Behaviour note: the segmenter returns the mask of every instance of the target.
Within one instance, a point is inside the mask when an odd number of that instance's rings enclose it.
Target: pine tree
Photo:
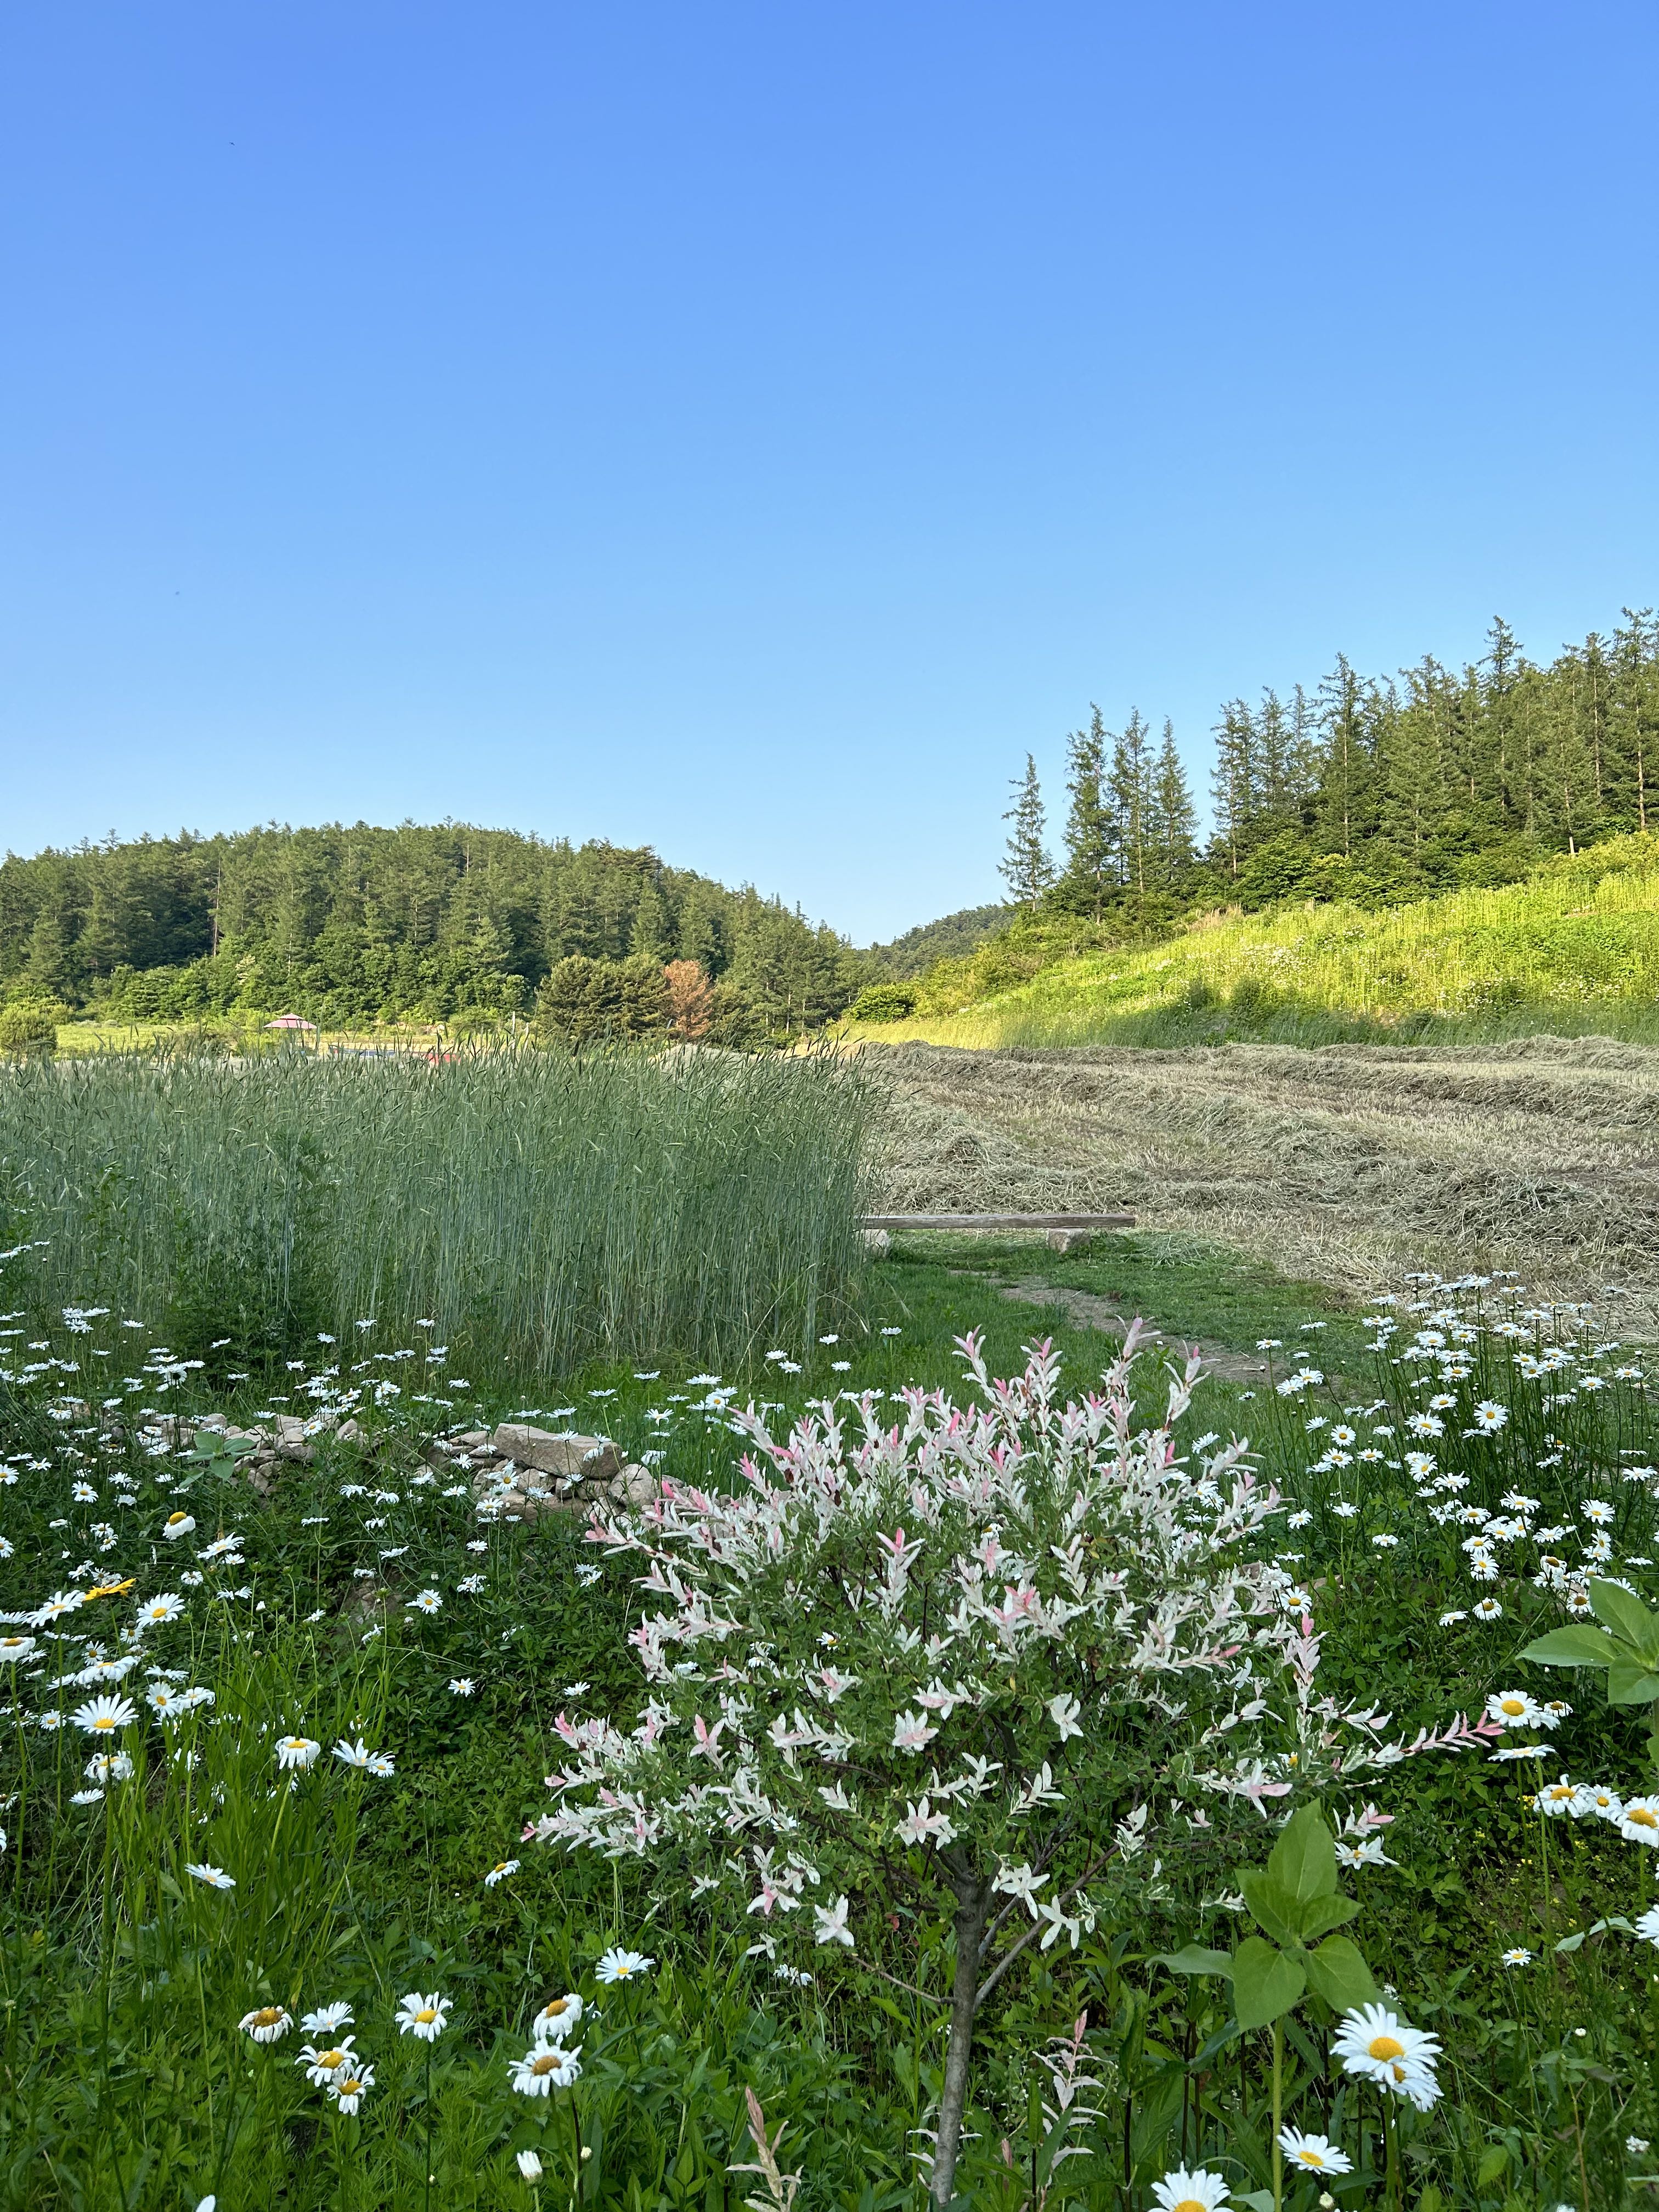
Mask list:
[[[1136,708],[1133,708],[1123,732],[1114,739],[1112,763],[1108,781],[1118,876],[1121,883],[1143,895],[1146,888],[1146,817],[1149,807],[1152,765],[1149,728]]]
[[[1255,793],[1255,728],[1250,711],[1243,700],[1229,701],[1213,732],[1216,749],[1212,785],[1216,845],[1235,878],[1249,845]]]
[[[1107,733],[1099,708],[1092,706],[1090,729],[1073,732],[1068,739],[1068,789],[1071,802],[1063,838],[1068,855],[1066,879],[1091,902],[1097,920],[1101,913],[1111,854],[1109,823],[1102,793]]]
[[[1000,870],[1016,902],[1034,908],[1054,879],[1054,866],[1045,845],[1046,817],[1034,757],[1028,752],[1025,774],[1010,781],[1016,796],[1014,805],[1004,812],[1002,818],[1013,823]]]
[[[1183,764],[1175,744],[1172,722],[1165,718],[1161,747],[1152,771],[1146,838],[1152,852],[1154,880],[1161,890],[1176,890],[1193,865],[1195,854],[1196,812]]]

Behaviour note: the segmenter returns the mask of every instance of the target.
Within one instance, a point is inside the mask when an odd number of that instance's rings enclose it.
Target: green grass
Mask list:
[[[499,1377],[570,1370],[598,1351],[740,1361],[761,1335],[799,1346],[844,1310],[863,1261],[856,1232],[868,1103],[855,1073],[828,1058],[523,1050],[366,1061],[293,1052],[247,1060],[132,1054],[0,1067],[0,1248],[28,1244],[18,1281],[37,1305],[64,1305],[98,1283],[101,1299],[222,1367],[297,1352],[322,1331],[349,1342],[360,1319],[377,1318],[405,1345],[448,1346],[452,1376],[484,1364]]]
[[[272,1362],[243,1382],[141,1361],[165,1332],[64,1327],[62,1304],[112,1304],[96,1279],[52,1280],[50,1304],[17,1290],[21,1257],[0,1267],[0,1366],[15,1375],[42,1341],[64,1367],[0,1386],[2,1608],[24,1613],[90,1559],[137,1586],[76,1612],[15,1695],[28,1714],[87,1695],[51,1683],[99,1649],[118,1653],[136,1600],[186,1587],[185,1616],[146,1638],[143,1657],[216,1691],[181,1736],[132,1730],[142,1771],[105,1801],[76,1807],[86,1739],[0,1715],[0,1788],[10,1847],[0,1861],[0,2201],[23,2212],[171,2212],[216,2189],[221,2207],[371,2212],[447,2208],[564,2208],[580,2140],[579,2203],[605,2212],[731,2212],[753,2188],[743,2096],[753,2086],[802,2185],[800,2212],[919,2209],[911,2151],[939,2084],[945,1933],[897,1910],[880,1957],[820,1961],[814,1986],[793,1988],[744,1954],[750,1935],[687,1899],[653,1910],[648,1869],[519,1845],[520,1826],[544,1808],[562,1705],[632,1721],[643,1686],[625,1635],[651,1601],[568,1519],[483,1528],[422,1462],[426,1428],[467,1419],[466,1398],[416,1407],[414,1389],[367,1414],[374,1453],[324,1441],[315,1465],[287,1468],[269,1498],[100,1437],[58,1393],[93,1390],[165,1410],[307,1411],[306,1376]],[[1311,1469],[1328,1426],[1367,1404],[1395,1426],[1434,1389],[1433,1370],[1372,1357],[1350,1303],[1194,1238],[1136,1232],[1065,1259],[1015,1238],[906,1237],[781,1370],[750,1328],[781,1421],[825,1391],[960,1387],[953,1338],[981,1328],[994,1373],[1018,1369],[1024,1343],[1053,1334],[1079,1394],[1113,1356],[1109,1338],[1000,1293],[1035,1277],[1243,1352],[1276,1337],[1275,1376],[1316,1345],[1330,1382],[1301,1395],[1206,1382],[1188,1427],[1243,1432],[1311,1522],[1281,1540],[1316,1597],[1323,1692],[1395,1712],[1390,1733],[1436,1725],[1516,1680],[1577,1707],[1553,1747],[1570,1772],[1641,1787],[1643,1717],[1608,1710],[1592,1680],[1541,1679],[1514,1654],[1553,1613],[1522,1556],[1505,1557],[1499,1622],[1436,1625],[1472,1595],[1457,1528],[1432,1525],[1398,1465]],[[1548,1948],[1649,1901],[1651,1858],[1602,1822],[1557,1823],[1546,1874],[1516,1770],[1476,1754],[1407,1764],[1362,1787],[1395,1816],[1386,1869],[1344,1878],[1362,1905],[1352,1931],[1410,2017],[1443,2038],[1444,2102],[1405,2136],[1409,2212],[1532,2212],[1645,2203],[1625,2136],[1659,2137],[1659,2057],[1641,1948],[1620,1932]],[[1150,2212],[1152,2183],[1184,2153],[1259,2191],[1267,2088],[1265,2039],[1231,2028],[1224,1985],[1169,1976],[1154,1954],[1227,1938],[1231,1863],[1196,1858],[1113,1889],[1111,1912],[1077,1952],[1030,1950],[985,2020],[965,2191],[976,2208],[1024,2212],[1044,2080],[1031,2055],[1086,2010],[1100,2119],[1055,2176],[1048,2211]],[[1659,1444],[1646,1386],[1626,1382],[1549,1407],[1488,1338],[1462,1396],[1502,1395],[1516,1413],[1499,1444],[1468,1443],[1454,1420],[1442,1455],[1484,1505],[1517,1481],[1564,1522],[1591,1495],[1613,1500],[1620,1570],[1654,1599],[1655,1501],[1620,1468]],[[636,1360],[613,1344],[579,1364],[473,1376],[478,1413],[599,1428],[682,1480],[730,1480],[735,1443],[716,1404],[671,1349]],[[360,2119],[334,2121],[292,2061],[301,2035],[261,2051],[236,2026],[257,2002],[306,2006],[345,1998],[377,2081]],[[1364,2154],[1339,2207],[1386,2203],[1375,2098],[1328,2077],[1316,2024],[1287,2038],[1290,2113]],[[506,2086],[533,2009],[566,1987],[594,1997],[576,2095],[532,2106]],[[296,1728],[324,1742],[357,1733],[394,1755],[394,1775],[359,1777],[324,1759],[290,1797],[270,1790],[270,1742]],[[190,1552],[154,1540],[185,1479],[199,1534],[240,1533],[246,1562],[184,1583]],[[391,2024],[397,1998],[417,1989],[456,1999],[434,2067]],[[406,1339],[385,1318],[357,1344],[307,1361],[407,1376]],[[603,1992],[593,1964],[617,1941],[653,1955],[643,1984]],[[209,1892],[184,1872],[187,1858],[227,1867],[236,1892]],[[514,2154],[533,2147],[545,2161],[539,2197],[520,2179]],[[1511,1942],[1546,1955],[1515,1973],[1497,1962]],[[407,1609],[422,1586],[445,1595],[430,1619]],[[516,1856],[520,1871],[489,1888],[483,1872]],[[1164,1389],[1149,1361],[1143,1402]],[[136,1502],[112,1503],[118,1469]]]
[[[1258,915],[1206,916],[1175,938],[1128,951],[1085,953],[1053,963],[1027,981],[959,1011],[918,1017],[860,1032],[885,1042],[913,1038],[963,1046],[1054,1046],[1072,1043],[1184,1044],[1234,1036],[1296,1043],[1403,1041],[1455,1043],[1547,1031],[1659,1040],[1659,839],[1623,838],[1550,864],[1526,882],[1499,889],[1464,891],[1381,911],[1314,902]]]

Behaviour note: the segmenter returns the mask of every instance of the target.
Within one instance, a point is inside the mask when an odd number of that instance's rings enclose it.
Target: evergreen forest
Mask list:
[[[1629,609],[1609,635],[1593,633],[1545,665],[1528,659],[1507,623],[1494,621],[1481,659],[1455,671],[1429,655],[1394,678],[1364,678],[1343,656],[1316,685],[1225,702],[1214,728],[1209,836],[1200,839],[1198,809],[1169,721],[1158,735],[1138,710],[1114,733],[1098,713],[1069,739],[1062,863],[1051,860],[1034,762],[1017,782],[1005,875],[1012,898],[1036,911],[1148,924],[1207,905],[1258,909],[1280,901],[1344,898],[1378,905],[1520,879],[1546,857],[1653,826],[1659,746],[1659,619]]]
[[[0,990],[13,999],[53,1000],[119,1020],[208,1021],[241,1012],[290,1010],[331,1027],[372,1020],[494,1022],[550,1007],[562,1027],[661,1026],[662,1005],[640,979],[687,963],[709,988],[692,994],[698,1031],[740,1043],[817,1026],[840,1012],[855,991],[862,964],[842,940],[749,887],[735,892],[701,875],[665,866],[651,850],[566,842],[455,824],[374,828],[361,824],[105,842],[0,863]],[[606,1023],[605,1010],[644,1005],[642,1019]]]
[[[576,1039],[665,1030],[743,1045],[800,1036],[854,1009],[867,1019],[895,1019],[917,1003],[916,978],[973,960],[975,987],[1019,980],[1057,930],[1072,950],[1146,942],[1200,910],[1344,900],[1376,907],[1519,881],[1551,857],[1652,827],[1659,748],[1659,617],[1626,609],[1620,625],[1535,663],[1500,618],[1478,660],[1455,671],[1429,655],[1394,678],[1363,678],[1343,656],[1322,682],[1224,703],[1214,727],[1207,830],[1169,720],[1158,731],[1136,709],[1113,732],[1099,711],[1066,741],[1066,805],[1056,863],[1035,759],[1016,780],[1003,873],[1011,903],[969,908],[864,952],[775,900],[665,865],[653,852],[460,825],[262,827],[236,835],[110,839],[0,862],[0,1002],[78,1010],[115,1021],[204,1022],[286,1010],[334,1028],[377,1020],[494,1024],[521,1014]]]

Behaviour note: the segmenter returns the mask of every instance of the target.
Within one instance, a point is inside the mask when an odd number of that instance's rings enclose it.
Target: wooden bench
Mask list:
[[[881,1254],[890,1248],[891,1231],[919,1229],[980,1232],[1044,1232],[1048,1248],[1061,1254],[1070,1251],[1096,1231],[1127,1229],[1136,1226],[1136,1216],[1125,1212],[942,1212],[874,1214],[861,1217],[860,1225],[871,1249]]]

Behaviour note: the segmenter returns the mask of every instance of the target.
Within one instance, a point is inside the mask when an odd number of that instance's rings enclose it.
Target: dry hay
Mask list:
[[[1591,1293],[1613,1282],[1659,1295],[1659,1049],[1604,1041],[1539,1038],[1468,1048],[1240,1045],[1167,1050],[1115,1047],[974,1051],[919,1045],[867,1050],[863,1061],[891,1096],[882,1160],[886,1205],[895,1210],[1133,1208],[1146,1229],[1200,1232],[1272,1261],[1286,1272],[1345,1287],[1371,1287],[1419,1264],[1452,1272],[1509,1267],[1555,1294]]]

